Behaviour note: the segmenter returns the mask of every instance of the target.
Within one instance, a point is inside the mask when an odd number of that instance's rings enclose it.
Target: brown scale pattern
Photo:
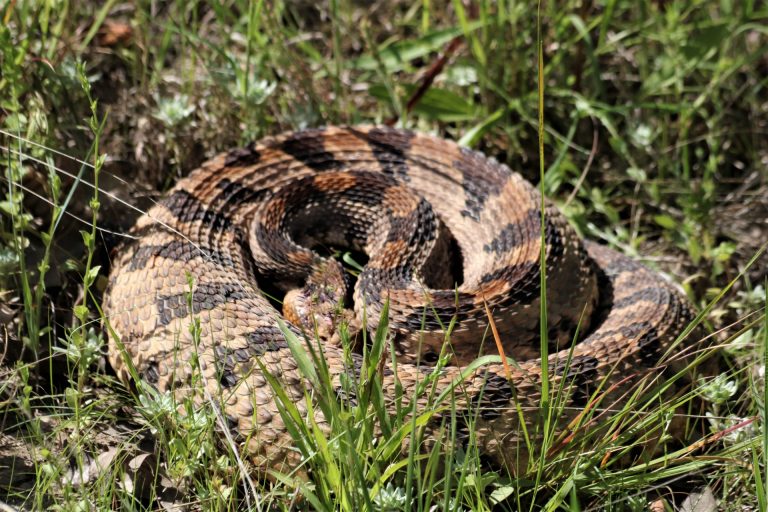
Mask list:
[[[281,135],[214,158],[176,185],[166,198],[140,219],[132,232],[140,238],[124,246],[114,264],[103,308],[118,339],[110,338],[109,358],[121,379],[130,379],[124,357],[129,357],[141,377],[159,389],[206,399],[193,379],[192,359],[197,352],[206,389],[217,400],[258,468],[296,466],[299,457],[284,426],[262,366],[276,377],[301,411],[305,411],[304,383],[276,322],[282,316],[260,292],[260,282],[286,293],[287,326],[307,343],[302,331],[316,324],[326,341],[324,352],[334,379],[351,370],[340,348],[331,340],[336,323],[336,303],[347,294],[347,278],[339,264],[327,255],[332,248],[364,252],[370,258],[354,289],[354,309],[342,316],[360,329],[365,309],[369,330],[375,329],[384,301],[390,300],[390,324],[399,361],[396,369],[384,367],[384,388],[393,395],[397,381],[411,397],[425,370],[415,362],[431,360],[442,350],[443,328],[456,315],[458,322],[451,337],[455,366],[448,367],[439,378],[443,389],[459,378],[464,366],[481,354],[496,352],[493,342],[482,342],[488,324],[484,303],[491,308],[507,354],[517,362],[508,381],[501,364],[487,366],[462,380],[458,407],[479,412],[476,430],[481,447],[495,460],[516,467],[522,458],[516,436],[520,429],[516,404],[529,416],[540,402],[539,313],[540,198],[535,189],[507,167],[446,140],[407,131],[378,127],[330,127]],[[692,316],[684,299],[659,276],[614,251],[592,243],[581,243],[556,208],[547,204],[545,229],[548,293],[548,324],[553,352],[548,360],[554,382],[569,379],[567,410],[578,411],[602,381],[605,389],[638,368],[653,368]],[[568,346],[581,319],[582,338],[573,349],[571,365],[566,365]],[[189,328],[193,317],[200,321],[200,342],[196,346]]]

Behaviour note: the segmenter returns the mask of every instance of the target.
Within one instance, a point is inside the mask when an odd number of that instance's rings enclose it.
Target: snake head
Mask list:
[[[288,291],[283,300],[283,314],[287,320],[295,324],[307,332],[316,334],[322,339],[327,340],[338,339],[338,330],[341,322],[353,323],[353,314],[350,310],[344,309],[344,299],[347,294],[349,283],[342,266],[334,260],[323,260],[320,264],[316,265],[303,286]]]

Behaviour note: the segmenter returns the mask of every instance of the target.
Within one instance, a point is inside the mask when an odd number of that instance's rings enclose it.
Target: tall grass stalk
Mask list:
[[[758,504],[761,512],[768,510],[768,388],[768,277],[764,282],[764,292],[762,336],[760,336],[760,345],[761,363],[763,371],[763,375],[761,383],[762,389],[762,395],[761,399],[762,403],[759,407],[760,416],[759,419],[759,426],[762,444],[762,461],[753,449],[753,472]],[[760,461],[762,464],[762,472],[760,469]]]
[[[545,130],[544,96],[545,86],[544,60],[543,47],[544,42],[541,28],[542,20],[542,0],[539,0],[537,7],[536,52],[537,59],[538,125],[539,173],[540,183],[540,238],[539,265],[540,279],[539,283],[540,291],[540,308],[539,317],[540,333],[539,352],[541,364],[541,399],[539,415],[541,419],[542,433],[542,443],[535,483],[539,483],[543,475],[546,454],[550,445],[550,437],[553,427],[551,423],[551,416],[549,370],[549,349],[547,315],[547,280],[546,265],[547,261],[546,226],[546,203],[544,186],[546,169],[544,148]]]

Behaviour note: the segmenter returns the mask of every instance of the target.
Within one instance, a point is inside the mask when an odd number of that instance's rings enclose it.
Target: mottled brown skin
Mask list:
[[[140,218],[132,232],[138,239],[122,248],[113,266],[103,310],[119,340],[110,337],[109,358],[121,379],[130,379],[123,355],[130,358],[142,379],[159,389],[206,400],[192,380],[195,352],[208,394],[220,402],[231,427],[257,467],[287,470],[296,466],[300,458],[283,423],[262,366],[276,377],[301,412],[306,412],[305,385],[277,322],[281,315],[259,290],[266,285],[285,294],[287,326],[307,345],[315,343],[314,329],[325,342],[324,353],[334,380],[351,369],[334,335],[341,318],[360,328],[375,329],[385,301],[389,301],[389,323],[399,364],[394,369],[384,362],[384,390],[394,397],[397,380],[407,396],[414,396],[417,382],[424,379],[423,361],[434,361],[443,348],[444,328],[456,316],[449,349],[455,362],[438,377],[440,390],[459,379],[463,368],[480,354],[496,353],[495,344],[487,336],[486,303],[492,312],[507,355],[515,359],[509,380],[501,364],[489,364],[460,381],[456,408],[478,415],[475,430],[482,451],[499,462],[516,468],[526,455],[520,453],[518,404],[528,423],[540,404],[539,316],[540,196],[535,189],[507,167],[452,142],[417,133],[382,127],[332,127],[285,134],[215,157],[176,185],[167,198]],[[582,243],[555,207],[546,205],[545,224],[550,372],[554,383],[567,379],[564,421],[576,416],[599,385],[619,397],[623,389],[610,387],[638,370],[654,368],[692,317],[685,300],[658,275],[618,253],[593,243]],[[339,311],[338,303],[345,298],[348,279],[338,261],[326,256],[332,248],[365,253],[369,259],[354,287],[354,310]],[[193,317],[199,319],[200,337],[197,345],[189,329]],[[577,324],[582,335],[565,364]],[[194,281],[191,297],[188,276]]]

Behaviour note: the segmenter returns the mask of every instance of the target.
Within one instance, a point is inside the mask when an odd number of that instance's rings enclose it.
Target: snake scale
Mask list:
[[[193,376],[198,371],[210,397],[217,397],[229,427],[257,468],[293,468],[300,460],[263,370],[271,372],[303,415],[307,410],[304,380],[277,321],[280,317],[308,349],[320,343],[335,387],[343,376],[361,373],[361,355],[345,353],[335,333],[342,320],[357,330],[375,331],[385,302],[389,307],[390,346],[398,363],[381,362],[381,376],[386,396],[417,397],[417,387],[446,349],[452,364],[439,369],[437,391],[459,383],[455,396],[457,412],[472,412],[474,434],[482,451],[497,461],[514,466],[521,456],[516,435],[541,402],[540,318],[540,260],[542,233],[546,246],[548,365],[553,383],[567,382],[564,421],[579,413],[598,389],[621,392],[628,375],[655,367],[693,316],[685,299],[659,275],[613,250],[591,242],[582,242],[554,206],[546,203],[542,230],[539,192],[511,169],[477,152],[433,136],[386,127],[360,126],[322,128],[282,134],[212,158],[176,185],[165,198],[139,219],[113,263],[103,308],[111,326],[109,360],[122,380],[129,380],[128,357],[142,379],[158,389],[204,398]],[[507,355],[515,359],[508,375],[500,362],[462,373],[467,364],[482,354],[499,354],[488,330],[487,304]],[[368,259],[354,283],[333,252],[346,250]],[[449,346],[445,347],[445,329],[454,319]],[[198,337],[189,330],[194,318],[199,324]],[[316,411],[319,427],[327,429],[327,421]],[[265,291],[283,301],[282,311]]]

